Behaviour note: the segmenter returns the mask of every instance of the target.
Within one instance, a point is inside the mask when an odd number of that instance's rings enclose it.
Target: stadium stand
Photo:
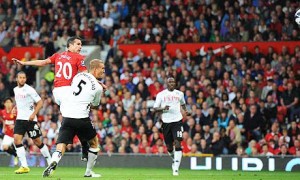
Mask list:
[[[287,152],[300,157],[300,93],[300,30],[293,18],[295,12],[300,6],[300,2],[296,0],[281,1],[277,0],[268,1],[254,0],[129,0],[73,0],[60,0],[22,1],[0,0],[0,45],[6,52],[14,47],[33,46],[46,48],[44,56],[48,57],[55,52],[65,48],[67,37],[77,35],[84,39],[84,44],[111,45],[106,60],[106,72],[105,83],[110,89],[103,98],[97,114],[92,115],[102,148],[101,152],[112,153],[150,153],[157,154],[166,153],[162,134],[155,124],[159,117],[152,114],[150,108],[158,92],[165,88],[164,78],[172,74],[176,79],[180,90],[184,92],[187,106],[193,113],[193,117],[184,117],[183,152],[189,156],[193,154],[212,154],[216,156],[223,154],[252,155],[283,154]],[[43,142],[53,149],[62,118],[58,106],[53,102],[52,91],[53,72],[50,72],[36,89],[44,100],[43,108],[39,113],[39,120],[43,133]],[[200,51],[188,52],[173,49],[173,53],[168,52],[168,45],[183,43],[262,42],[281,42],[298,42],[294,49],[288,49],[284,47],[280,50],[275,50],[269,47],[267,54],[263,54],[257,45],[254,52],[247,50],[247,46],[229,53],[223,45],[218,55],[210,47],[204,55]],[[12,90],[16,84],[15,79],[16,72],[23,70],[33,78],[36,68],[16,66],[3,54],[0,63],[0,101],[9,96],[14,97]],[[124,52],[119,48],[125,44],[158,44],[160,48],[146,52],[135,49]],[[79,140],[74,138],[74,143],[68,146],[68,151],[77,152],[81,150]],[[32,153],[38,151],[30,140],[26,140],[26,145]],[[28,54],[23,60],[38,59],[39,54]],[[28,83],[35,87],[37,82],[31,77]]]

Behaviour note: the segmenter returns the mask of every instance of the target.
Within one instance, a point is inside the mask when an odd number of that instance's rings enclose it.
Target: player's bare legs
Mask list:
[[[90,147],[88,151],[88,158],[86,171],[84,177],[101,177],[101,175],[99,174],[94,174],[93,175],[92,170],[96,162],[98,155],[99,150],[100,152],[99,146],[98,139],[96,135],[94,138],[89,141]]]
[[[14,172],[18,174],[28,173],[31,170],[28,167],[27,161],[26,158],[26,152],[24,147],[22,143],[23,137],[23,135],[18,134],[14,134],[14,143],[16,147],[16,152],[18,156],[19,160],[21,163],[21,167],[17,170]]]
[[[49,152],[49,150],[47,146],[43,144],[40,138],[40,137],[33,139],[34,144],[39,148],[42,154],[45,158],[47,162],[48,165],[50,165],[51,161],[51,156]]]

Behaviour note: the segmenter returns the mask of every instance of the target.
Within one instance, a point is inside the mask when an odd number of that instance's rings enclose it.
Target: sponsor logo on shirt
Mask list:
[[[178,102],[179,101],[179,97],[171,95],[172,96],[165,96],[163,99],[164,102]]]

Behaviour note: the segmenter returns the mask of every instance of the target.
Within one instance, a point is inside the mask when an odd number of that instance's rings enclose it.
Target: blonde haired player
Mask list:
[[[99,84],[97,79],[103,77],[105,71],[104,62],[97,59],[95,59],[90,62],[89,73],[83,72],[76,75],[73,79],[72,84],[70,90],[64,93],[66,99],[62,101],[61,108],[61,112],[64,119],[58,135],[56,150],[52,155],[51,164],[45,169],[43,173],[43,177],[49,177],[53,172],[56,168],[64,153],[66,149],[66,145],[72,142],[75,135],[76,135],[81,139],[88,141],[90,145],[88,156],[87,167],[85,172],[84,177],[99,177],[102,175],[92,173],[92,169],[94,166],[97,159],[97,155],[99,150],[99,144],[95,129],[94,128],[89,117],[90,108],[97,108],[99,105],[101,97],[103,93],[103,87]]]

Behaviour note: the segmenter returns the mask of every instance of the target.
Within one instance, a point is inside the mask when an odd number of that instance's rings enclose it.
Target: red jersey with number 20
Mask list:
[[[13,128],[10,128],[12,127],[10,126],[15,124],[16,116],[11,113],[6,113],[8,112],[4,109],[5,110],[0,110],[0,116],[1,116],[3,120],[3,124],[5,127],[5,135],[12,137],[13,137],[14,133]]]
[[[55,64],[55,74],[54,87],[70,86],[73,78],[78,72],[79,71],[81,72],[86,70],[86,67],[84,63],[84,58],[86,58],[78,53],[75,53],[67,51],[64,52],[60,53],[56,53],[49,58],[50,59],[52,64]]]

